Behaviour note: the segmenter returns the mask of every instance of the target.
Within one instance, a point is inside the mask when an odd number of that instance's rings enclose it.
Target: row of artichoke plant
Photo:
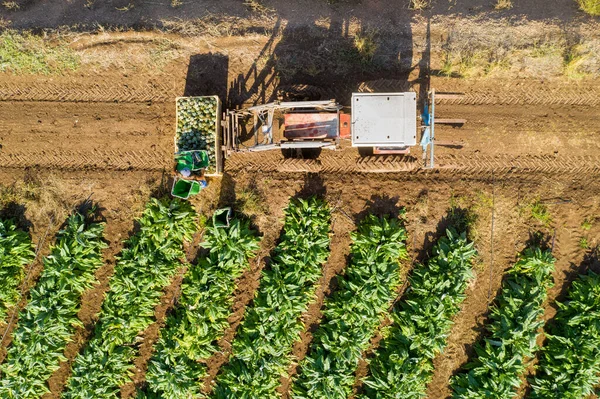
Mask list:
[[[133,362],[139,352],[138,348],[143,339],[139,335],[155,320],[154,315],[155,308],[160,301],[164,288],[169,285],[177,270],[184,264],[185,256],[183,245],[184,241],[190,240],[196,229],[195,214],[189,203],[170,199],[160,200],[152,199],[148,204],[139,222],[139,231],[128,239],[115,267],[115,272],[110,281],[110,288],[103,303],[94,334],[83,352],[78,355],[73,363],[72,374],[67,383],[67,389],[62,396],[67,399],[82,398],[119,398],[120,386],[130,381],[133,370]]]
[[[552,276],[555,261],[550,250],[543,250],[535,246],[526,249],[509,272],[503,284],[501,293],[491,311],[486,329],[487,334],[482,343],[475,344],[476,357],[473,362],[467,364],[463,372],[452,378],[453,399],[483,398],[512,399],[522,383],[522,376],[527,366],[527,360],[532,358],[538,350],[536,342],[540,329],[544,323],[541,317],[544,312],[544,303],[547,297],[547,290],[553,285]]]
[[[313,343],[308,355],[301,364],[301,372],[293,388],[293,397],[298,399],[313,398],[347,398],[351,393],[355,379],[354,374],[358,363],[395,297],[401,282],[401,261],[407,259],[406,240],[406,231],[398,220],[370,215],[358,226],[358,231],[352,234],[351,260],[344,274],[338,277],[338,287],[332,296],[325,301],[322,321],[314,336]]]
[[[208,358],[220,349],[216,344],[229,325],[228,321],[233,305],[233,294],[236,288],[236,281],[250,265],[250,260],[258,249],[259,239],[254,231],[249,228],[249,222],[233,217],[229,227],[221,228],[208,225],[205,231],[202,247],[209,251],[197,264],[189,267],[182,284],[181,296],[175,309],[168,317],[155,348],[155,352],[149,363],[146,375],[146,388],[138,392],[138,398],[155,398],[186,399],[199,396],[202,388],[202,378],[206,376],[206,365],[199,362]]]
[[[364,381],[364,391],[359,398],[374,398],[415,399],[424,397],[427,385],[432,378],[434,357],[443,351],[447,344],[447,338],[453,324],[453,317],[457,314],[464,299],[467,286],[472,276],[472,263],[476,254],[472,243],[466,237],[466,232],[459,233],[451,226],[434,246],[432,256],[425,265],[416,265],[409,280],[410,284],[402,299],[392,312],[393,324],[383,333],[384,337],[369,366],[369,374]]]
[[[5,220],[0,220],[0,320],[5,320],[10,312],[20,299],[20,294],[19,287],[25,276],[25,266],[33,261],[34,253],[30,235],[19,229],[13,221],[9,219]]]
[[[307,310],[309,303],[315,299],[316,284],[322,274],[322,267],[328,258],[329,246],[330,210],[324,202],[313,197],[307,200],[292,200],[286,210],[284,229],[280,242],[273,252],[270,263],[263,272],[261,282],[252,306],[247,307],[244,319],[233,343],[233,353],[228,363],[217,377],[217,383],[213,396],[217,398],[251,398],[262,399],[279,398],[277,391],[281,376],[285,375],[293,360],[292,349],[305,327],[299,317]]]
[[[0,382],[0,398],[39,398],[49,391],[46,381],[65,359],[63,355],[66,346],[71,340],[76,327],[83,327],[77,315],[80,309],[80,301],[82,293],[92,287],[95,281],[94,273],[103,264],[102,251],[107,246],[102,239],[104,227],[102,223],[90,223],[80,214],[76,213],[68,218],[65,228],[59,231],[56,242],[49,255],[44,260],[44,269],[36,285],[31,289],[27,305],[19,314],[18,323],[11,345],[8,350],[5,362],[1,367],[2,375]],[[29,250],[30,245],[23,243],[23,249]],[[28,254],[23,260],[31,259]]]
[[[590,397],[594,392],[594,387],[600,383],[600,275],[590,271],[587,275],[582,275],[575,281],[570,289],[565,303],[558,303],[558,310],[552,324],[548,329],[547,340],[540,357],[537,373],[531,384],[533,392],[528,396],[532,399],[582,399]]]

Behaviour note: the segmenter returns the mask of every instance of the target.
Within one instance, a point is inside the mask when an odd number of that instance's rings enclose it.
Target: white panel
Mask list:
[[[408,146],[416,145],[417,124],[416,93],[412,92],[404,93],[352,93],[352,145],[356,147],[366,147],[375,146],[379,147]]]

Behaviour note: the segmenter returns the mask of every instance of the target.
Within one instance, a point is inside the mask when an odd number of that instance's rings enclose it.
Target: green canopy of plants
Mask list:
[[[119,398],[119,387],[129,381],[141,341],[140,335],[154,320],[154,311],[160,300],[164,289],[171,281],[185,256],[183,245],[185,240],[190,241],[196,229],[195,214],[190,204],[184,201],[166,199],[162,200],[151,199],[139,221],[139,231],[125,242],[125,246],[115,267],[115,273],[110,281],[110,288],[104,301],[94,335],[83,352],[77,356],[74,362],[72,375],[67,383],[67,389],[62,398],[68,399]]]
[[[542,352],[536,375],[531,384],[532,388],[531,399],[582,399],[590,397],[594,392],[594,388],[600,381],[600,275],[590,271],[587,275],[582,275],[575,281],[569,291],[567,302],[557,304],[559,308],[552,326],[548,329],[547,340]]]
[[[321,277],[323,265],[326,261],[329,253],[330,210],[324,202],[313,197],[307,200],[293,199],[287,207],[283,233],[278,245],[273,252],[270,266],[263,271],[261,283],[252,306],[248,307],[243,322],[233,343],[233,353],[229,362],[217,377],[217,384],[214,394],[215,398],[274,399],[281,396],[276,392],[281,376],[285,375],[293,359],[291,352],[294,344],[304,329],[300,317],[307,309],[309,304],[315,297],[316,283]]]
[[[0,320],[4,320],[8,317],[9,312],[18,302],[20,298],[20,294],[19,287],[25,276],[25,266],[33,261],[35,255],[30,236],[25,232],[17,228],[12,220],[0,220]]]
[[[83,215],[76,213],[68,218],[65,228],[59,231],[55,245],[51,249],[51,254],[44,259],[44,269],[38,282],[30,291],[30,298],[26,306],[19,314],[18,323],[11,345],[8,350],[5,362],[1,367],[0,397],[8,399],[40,398],[49,391],[45,381],[59,368],[60,362],[66,360],[63,355],[65,348],[71,340],[76,327],[84,328],[77,316],[80,309],[80,301],[82,293],[91,288],[95,281],[94,273],[103,264],[102,250],[108,246],[102,239],[104,227],[102,223],[89,223]]]
[[[338,289],[325,303],[321,325],[315,334],[310,352],[301,364],[301,372],[293,388],[293,397],[298,399],[313,398],[347,398],[351,393],[355,379],[354,373],[363,352],[367,348],[372,337],[385,316],[396,295],[397,290],[401,283],[401,267],[400,262],[408,257],[405,243],[407,236],[404,228],[397,219],[381,218],[370,215],[358,226],[358,231],[352,234],[353,244],[351,250],[351,259],[344,275],[338,277]]]
[[[526,249],[509,272],[489,317],[489,323],[486,327],[487,337],[475,347],[476,357],[474,361],[466,365],[465,371],[454,377],[451,382],[454,399],[479,399],[483,398],[512,399],[522,382],[521,377],[527,366],[526,361],[535,355],[538,349],[536,342],[538,331],[545,323],[541,318],[544,311],[543,304],[547,297],[547,290],[553,285],[552,274],[555,260],[549,250],[542,250],[535,246]]]
[[[215,343],[223,336],[225,330],[229,325],[228,318],[231,313],[233,304],[233,294],[236,288],[236,281],[250,266],[250,260],[258,249],[259,239],[246,221],[234,217],[228,228],[206,227],[202,246],[210,252],[195,265],[191,265],[184,278],[181,296],[175,309],[168,317],[158,342],[155,347],[155,352],[149,363],[146,375],[147,389],[138,393],[138,398],[155,398],[186,399],[200,395],[202,386],[201,380],[206,376],[206,366],[198,361],[208,358],[220,349]]]
[[[440,238],[434,247],[432,256],[426,265],[416,265],[410,280],[410,285],[405,295],[392,314],[393,323],[388,330],[384,332],[384,338],[369,366],[369,374],[364,381],[364,392],[360,398],[374,398],[415,399],[424,397],[427,385],[431,378],[433,370],[433,358],[445,349],[453,318],[460,309],[460,305],[465,298],[465,292],[468,282],[472,277],[472,262],[476,254],[472,243],[467,240],[466,233],[459,233],[450,227],[444,237]]]

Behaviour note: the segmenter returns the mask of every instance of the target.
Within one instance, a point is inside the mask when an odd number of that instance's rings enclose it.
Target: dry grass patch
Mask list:
[[[510,0],[497,0],[495,7],[496,10],[501,10],[508,9],[512,8],[512,1]]]
[[[79,56],[69,47],[69,43],[60,37],[51,39],[44,36],[39,36],[26,32],[20,33],[13,30],[6,30],[0,34],[0,72],[9,72],[19,74],[59,74],[69,71],[76,70],[80,64]]]
[[[409,8],[413,10],[422,10],[428,8],[430,5],[430,0],[410,0],[409,4]]]
[[[592,16],[600,16],[600,0],[577,0],[578,3],[581,10],[588,14]]]
[[[377,31],[373,29],[368,29],[364,31],[357,33],[354,38],[354,45],[360,56],[364,61],[371,61],[373,58],[378,47],[375,38]]]

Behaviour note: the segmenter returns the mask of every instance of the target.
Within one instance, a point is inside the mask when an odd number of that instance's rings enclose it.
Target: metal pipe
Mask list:
[[[434,145],[435,135],[435,89],[431,89],[431,116],[430,120],[431,126],[430,125],[431,133],[431,142],[430,163],[430,167],[434,169],[434,149],[435,143]]]

